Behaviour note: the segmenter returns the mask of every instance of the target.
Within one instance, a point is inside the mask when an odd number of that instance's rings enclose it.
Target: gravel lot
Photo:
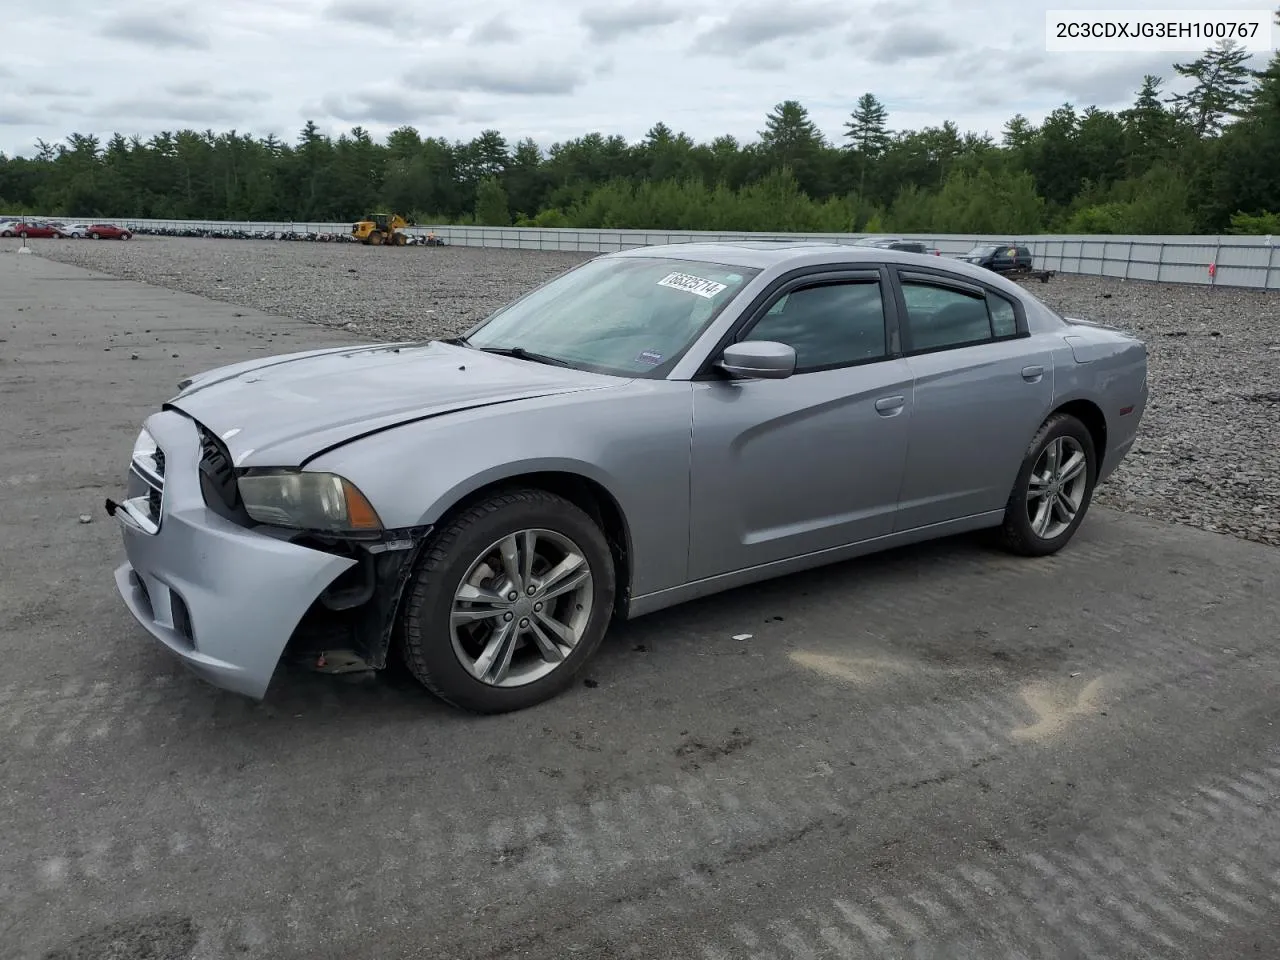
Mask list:
[[[1143,515],[1280,546],[1280,383],[1275,371],[1280,359],[1280,294],[1222,288],[1218,289],[1084,277],[1063,277],[1029,289],[1061,312],[1118,324],[1144,335],[1150,347],[1153,395],[1141,439],[1112,482],[1099,491],[1098,502]],[[37,252],[55,260],[321,324],[344,327],[374,339],[411,339],[456,333],[501,304],[589,256],[582,254],[465,247],[378,249],[347,245],[138,237],[132,242],[38,241]]]
[[[138,423],[183,374],[231,360],[352,341],[351,333],[0,250],[0,660],[0,960],[417,960],[1082,960],[1215,960],[1280,954],[1280,757],[1275,728],[1280,667],[1273,612],[1280,585],[1280,550],[1100,508],[1065,552],[1030,563],[972,538],[948,538],[716,595],[616,626],[581,682],[551,703],[509,716],[475,717],[443,707],[401,670],[346,680],[283,667],[264,703],[202,685],[138,627],[120,601],[111,573],[122,557],[119,527],[102,510],[117,495]],[[124,262],[153,255],[141,242],[90,255]]]

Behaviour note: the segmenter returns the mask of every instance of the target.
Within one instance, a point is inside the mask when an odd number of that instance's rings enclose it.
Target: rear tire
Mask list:
[[[1030,557],[1046,556],[1060,551],[1072,538],[1088,512],[1097,478],[1097,455],[1091,434],[1081,421],[1067,414],[1054,414],[1046,420],[1030,443],[1009,498],[1000,532],[1001,543],[1009,552]]]
[[[403,659],[414,676],[440,699],[468,711],[491,714],[524,709],[559,695],[573,682],[600,645],[611,621],[616,588],[613,558],[603,532],[584,511],[563,498],[539,489],[521,489],[492,496],[445,522],[427,546],[406,591],[400,634]],[[505,564],[504,549],[512,560]]]

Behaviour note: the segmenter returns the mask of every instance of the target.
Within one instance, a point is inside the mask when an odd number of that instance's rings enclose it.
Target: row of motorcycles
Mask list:
[[[285,231],[251,230],[232,228],[203,228],[191,226],[137,226],[130,228],[135,235],[143,235],[184,238],[202,238],[349,243],[359,242],[346,233]],[[444,240],[434,233],[421,234],[407,233],[406,245],[444,245]]]

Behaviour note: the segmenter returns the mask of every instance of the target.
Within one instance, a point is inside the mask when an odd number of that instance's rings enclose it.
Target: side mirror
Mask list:
[[[718,365],[735,378],[784,379],[793,375],[796,365],[796,353],[793,347],[779,342],[765,341],[744,341],[727,346]]]

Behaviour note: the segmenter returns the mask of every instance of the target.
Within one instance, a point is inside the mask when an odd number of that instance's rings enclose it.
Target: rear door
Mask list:
[[[887,269],[864,269],[811,275],[789,282],[763,300],[734,339],[779,341],[797,350],[797,371],[787,379],[730,380],[722,377],[695,381],[692,447],[690,577],[695,580],[883,536],[891,533],[908,446],[912,403],[911,372],[906,361],[894,355],[896,316]]]
[[[1025,314],[1017,301],[989,288],[944,272],[896,270],[895,284],[904,350],[915,383],[911,439],[895,530],[902,531],[1003,509],[1030,441],[1053,406],[1052,352],[1049,343],[1028,335]]]

